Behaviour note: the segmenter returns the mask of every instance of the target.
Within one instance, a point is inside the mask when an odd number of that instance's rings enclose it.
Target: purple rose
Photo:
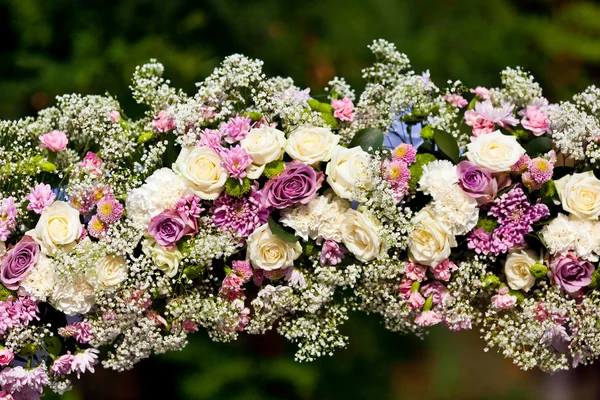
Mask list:
[[[569,293],[574,293],[590,284],[592,280],[592,274],[595,268],[589,261],[579,259],[572,253],[568,253],[568,254],[554,258],[551,263],[555,283]]]
[[[148,228],[149,234],[155,239],[157,243],[165,247],[170,250],[174,249],[178,241],[185,236],[193,236],[198,230],[197,220],[193,217],[187,215],[176,210],[168,209],[152,218]]]
[[[457,169],[459,177],[459,185],[468,196],[475,199],[480,203],[486,203],[492,201],[498,190],[498,185],[492,174],[488,169],[482,168],[473,164],[468,161],[462,161],[457,165]]]
[[[40,253],[40,246],[29,236],[24,236],[20,242],[6,254],[2,261],[0,268],[0,279],[6,288],[13,290],[17,290],[21,282],[30,270],[38,261]]]
[[[299,161],[293,161],[288,163],[284,171],[278,176],[272,178],[264,186],[263,190],[266,206],[282,209],[298,203],[306,204],[316,197],[317,190],[319,189],[323,181],[324,177],[322,172],[317,172],[311,167]]]

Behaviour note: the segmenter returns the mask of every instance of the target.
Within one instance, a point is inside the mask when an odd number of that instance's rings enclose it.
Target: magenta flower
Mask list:
[[[554,167],[552,163],[546,159],[541,157],[537,157],[529,162],[528,170],[522,175],[523,184],[531,190],[538,190],[543,184],[551,179],[553,174],[553,169]]]
[[[169,131],[175,127],[175,125],[173,121],[169,115],[166,111],[162,110],[158,114],[156,118],[152,122],[152,124],[155,129],[160,132],[165,133]]]
[[[467,245],[468,249],[473,250],[478,254],[489,254],[491,247],[491,233],[487,232],[482,228],[476,228],[468,235],[467,240]]]
[[[352,101],[348,98],[344,97],[343,99],[339,100],[332,100],[331,104],[334,109],[334,117],[342,121],[347,121],[352,122],[354,119],[354,115],[353,113],[354,109],[354,105]]]
[[[206,129],[201,132],[200,138],[196,144],[197,146],[202,147],[207,147],[213,150],[219,154],[222,154],[224,150],[222,143],[223,132],[216,130],[210,129]]]
[[[493,200],[498,191],[498,183],[489,170],[485,168],[477,166],[466,160],[460,162],[457,166],[459,185],[465,193],[468,196],[477,200],[479,204],[487,203]]]
[[[554,257],[551,262],[550,266],[553,273],[555,283],[569,293],[575,293],[590,284],[592,280],[592,274],[595,269],[593,264],[586,260],[579,259],[574,253],[569,253],[563,256]]]
[[[51,186],[46,184],[37,184],[32,190],[25,198],[29,203],[27,209],[32,211],[37,214],[41,214],[45,208],[52,204],[56,197],[56,194],[52,192]]]
[[[189,333],[193,333],[197,331],[198,327],[198,324],[193,321],[188,319],[188,320],[183,321],[182,326],[182,327],[185,331]]]
[[[323,244],[321,253],[320,260],[321,265],[328,265],[335,266],[341,262],[346,252],[343,248],[340,247],[338,243],[328,238]]]
[[[155,239],[158,244],[165,247],[170,250],[174,249],[178,241],[182,239],[185,236],[193,236],[198,230],[197,220],[175,210],[168,209],[154,217],[153,217],[148,228],[148,233]]]
[[[50,368],[50,372],[55,375],[65,375],[71,373],[73,369],[72,367],[74,359],[74,357],[69,350],[67,353],[56,358],[54,362]]]
[[[306,204],[315,198],[317,194],[317,190],[321,187],[324,177],[322,172],[317,172],[311,167],[299,161],[292,161],[286,165],[286,167],[280,175],[272,178],[266,183],[262,191],[264,193],[266,204],[271,207],[282,209],[298,203]]]
[[[242,238],[248,237],[257,227],[266,223],[270,212],[269,208],[265,206],[260,193],[256,191],[256,186],[247,197],[234,197],[224,193],[214,201],[211,211],[214,224],[225,231],[231,230],[238,236]]]
[[[224,150],[221,154],[223,158],[222,165],[228,171],[230,176],[237,179],[241,180],[246,177],[246,169],[251,165],[253,160],[252,156],[247,153],[245,149],[244,149],[238,145]]]
[[[527,171],[528,168],[531,161],[530,157],[525,154],[520,156],[519,160],[512,166],[511,171],[512,172],[516,174],[522,174]]]
[[[199,197],[191,195],[193,196],[188,196],[180,199],[176,205],[177,211],[188,216],[188,217],[197,219],[204,210],[201,204],[201,200]]]
[[[0,348],[0,365],[3,366],[9,365],[12,360],[14,359],[14,355],[12,351],[10,349],[6,348],[2,348],[1,350]]]
[[[431,297],[433,306],[439,305],[443,306],[446,302],[450,296],[449,292],[445,285],[442,282],[433,280],[426,284],[422,286],[423,294],[427,298]]]
[[[21,282],[25,277],[29,271],[38,261],[40,253],[40,246],[29,236],[24,236],[21,241],[3,257],[0,267],[0,279],[6,288],[13,290],[17,290]]]
[[[68,143],[67,137],[65,133],[61,131],[56,130],[49,133],[40,136],[39,138],[41,142],[40,148],[47,148],[54,152],[65,150]]]
[[[230,118],[228,122],[223,124],[221,127],[221,131],[224,133],[226,142],[231,143],[239,142],[247,136],[251,128],[251,119],[247,117],[238,116],[234,118]]]
[[[527,107],[525,114],[521,121],[524,128],[531,131],[535,136],[539,136],[547,132],[550,128],[548,124],[548,119],[544,112],[542,112],[539,108],[533,107]]]

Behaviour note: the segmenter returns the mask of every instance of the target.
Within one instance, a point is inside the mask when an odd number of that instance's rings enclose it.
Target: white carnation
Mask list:
[[[185,180],[168,168],[163,168],[156,171],[146,179],[146,183],[140,187],[132,190],[127,198],[126,205],[127,214],[135,226],[141,229],[146,229],[152,217],[157,215],[166,209],[174,207],[180,198],[191,195],[191,191],[186,185]]]
[[[64,277],[64,279],[59,279],[55,287],[51,297],[51,303],[59,310],[70,316],[87,313],[95,303],[94,288],[83,276],[76,276],[74,277]]]
[[[559,214],[556,218],[549,223],[545,225],[542,231],[542,236],[549,251],[553,254],[564,254],[568,252],[573,251],[580,257],[588,260],[594,262],[598,261],[598,255],[600,255],[600,221],[582,220],[575,217],[568,217],[563,214]]]
[[[431,212],[437,220],[446,225],[453,235],[464,235],[473,229],[477,223],[479,218],[479,211],[478,204],[476,200],[466,195],[458,185],[454,184],[445,187],[436,189],[436,194],[432,203]]]
[[[44,256],[41,256],[36,265],[28,274],[22,282],[19,291],[20,294],[26,294],[36,301],[46,301],[47,297],[51,295],[54,288],[57,282],[56,280],[54,267],[51,259]]]
[[[423,191],[425,194],[429,194],[435,197],[441,190],[445,190],[449,186],[458,183],[458,178],[456,166],[449,161],[445,160],[437,160],[423,166],[423,173],[421,178],[419,181],[419,190]]]

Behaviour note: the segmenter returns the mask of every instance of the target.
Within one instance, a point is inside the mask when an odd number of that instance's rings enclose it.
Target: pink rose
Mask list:
[[[4,366],[9,365],[12,360],[14,359],[14,355],[10,349],[4,348],[0,350],[0,365]]]
[[[66,148],[68,141],[66,134],[64,132],[55,130],[49,133],[43,135],[39,137],[39,138],[42,143],[40,146],[42,148],[47,148],[54,152],[63,150]]]
[[[354,108],[353,101],[346,97],[341,100],[332,100],[331,103],[334,109],[334,117],[339,119],[343,121],[347,121],[352,122],[354,119],[353,110],[354,112]]]
[[[417,316],[415,320],[416,324],[422,327],[426,327],[435,325],[441,322],[442,318],[440,314],[434,311],[425,311]]]
[[[531,131],[535,136],[539,136],[543,134],[549,130],[548,119],[544,112],[537,108],[533,107],[528,107],[525,112],[525,116],[523,117],[521,122],[524,128]]]

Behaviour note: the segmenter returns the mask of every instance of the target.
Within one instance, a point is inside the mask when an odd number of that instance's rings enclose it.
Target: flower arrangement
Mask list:
[[[162,77],[163,67],[154,60],[136,70],[132,86],[134,98],[148,108],[143,119],[129,119],[112,96],[60,96],[55,107],[42,110],[37,118],[0,122],[0,380],[2,399],[37,398],[45,386],[61,394],[70,388],[70,379],[101,365],[121,372],[154,353],[184,349],[188,334],[204,328],[214,341],[234,341],[240,333],[261,334],[272,329],[298,345],[296,359],[309,361],[347,345],[340,328],[351,310],[378,313],[389,330],[423,336],[431,325],[441,324],[452,330],[480,328],[487,348],[495,348],[524,369],[560,370],[592,362],[600,353],[600,273],[597,268],[600,257],[600,123],[598,112],[600,90],[592,86],[569,102],[549,104],[535,80],[520,68],[502,71],[502,87],[467,89],[459,80],[443,90],[434,85],[428,75],[412,72],[408,58],[382,39],[370,46],[378,61],[362,72],[367,84],[359,98],[341,77],[330,81],[326,96],[315,98],[286,78],[264,76],[261,62],[236,55],[229,57],[190,96],[171,87]]]

